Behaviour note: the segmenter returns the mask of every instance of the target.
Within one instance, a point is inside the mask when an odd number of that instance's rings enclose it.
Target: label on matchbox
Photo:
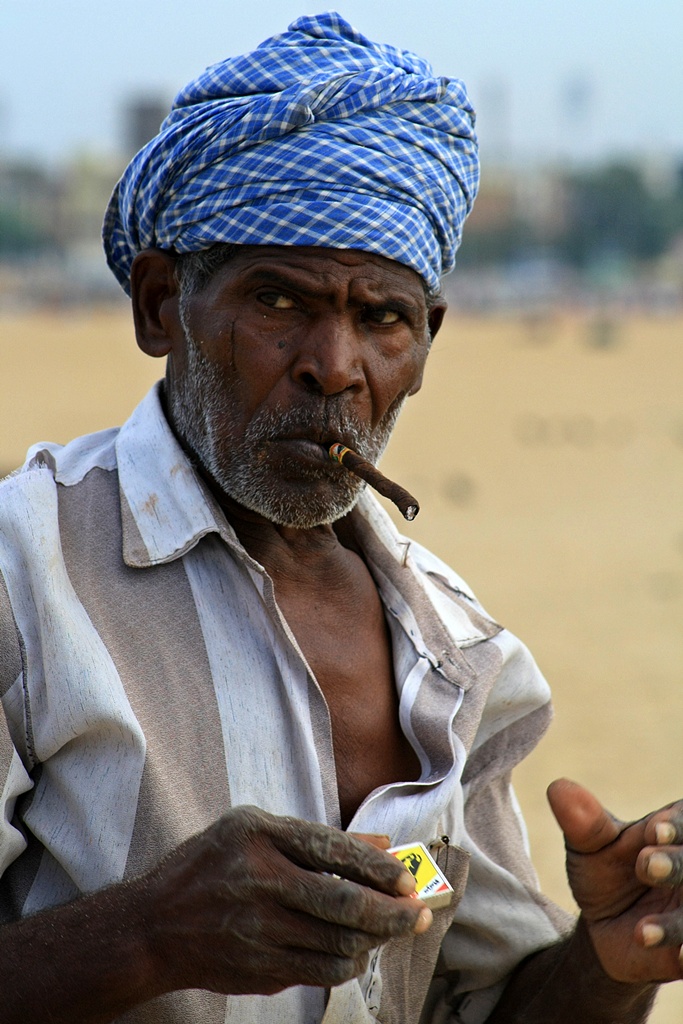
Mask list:
[[[388,849],[388,852],[398,858],[415,878],[416,882],[416,890],[413,897],[424,901],[432,910],[450,904],[453,890],[448,881],[423,843],[414,843]]]

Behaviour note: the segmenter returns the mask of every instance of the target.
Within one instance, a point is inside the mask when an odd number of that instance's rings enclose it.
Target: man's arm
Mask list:
[[[586,789],[561,779],[548,789],[552,809],[565,835],[568,879],[582,916],[573,937],[526,959],[514,973],[487,1024],[544,1024],[551,1019],[556,1024],[614,1024],[639,1024],[647,1019],[659,983],[682,978],[681,947],[683,940],[683,911],[681,907],[683,873],[683,804],[675,804],[628,825],[613,818]]]
[[[583,919],[579,919],[576,931],[570,938],[531,956],[524,961],[513,975],[487,1024],[578,1024],[640,1024],[647,1020],[657,989],[657,984],[634,984],[614,981],[604,971],[595,953]]]
[[[228,994],[272,994],[292,985],[335,986],[365,970],[368,951],[392,938],[428,928],[432,916],[422,904],[408,897],[415,882],[399,862],[371,845],[325,826],[271,815],[254,808],[234,808],[209,829],[187,841],[147,875],[9,925],[0,930],[0,1024],[21,1024],[32,1019],[56,1024],[105,1024],[137,1005],[166,992],[193,987]]]

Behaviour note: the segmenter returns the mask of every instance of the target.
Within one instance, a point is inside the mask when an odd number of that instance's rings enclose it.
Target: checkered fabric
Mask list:
[[[217,242],[316,246],[359,249],[392,258],[415,269],[432,289],[453,266],[463,224],[478,188],[478,162],[473,110],[461,81],[435,77],[430,64],[414,54],[367,40],[335,12],[295,20],[286,32],[268,39],[252,52],[211,66],[179,93],[159,133],[133,160],[113,192],[102,232],[108,263],[127,292],[131,265],[136,253],[150,246],[182,252],[197,251]]]

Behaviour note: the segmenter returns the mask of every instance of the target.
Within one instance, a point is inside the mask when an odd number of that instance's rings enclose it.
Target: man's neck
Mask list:
[[[275,524],[262,516],[245,508],[232,500],[221,497],[219,501],[227,520],[233,528],[238,539],[248,553],[265,568],[274,579],[284,575],[291,580],[297,579],[303,582],[310,580],[327,571],[339,573],[347,550],[360,554],[349,515],[335,523],[303,529]],[[334,580],[330,578],[330,585],[334,585]]]

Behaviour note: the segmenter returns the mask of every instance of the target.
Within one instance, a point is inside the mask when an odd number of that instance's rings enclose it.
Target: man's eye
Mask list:
[[[400,315],[396,310],[386,309],[368,309],[366,312],[366,318],[376,325],[392,325],[398,323],[400,319]]]
[[[262,293],[259,297],[262,302],[268,306],[275,309],[289,309],[294,308],[295,304],[294,300],[284,294],[275,292]]]

